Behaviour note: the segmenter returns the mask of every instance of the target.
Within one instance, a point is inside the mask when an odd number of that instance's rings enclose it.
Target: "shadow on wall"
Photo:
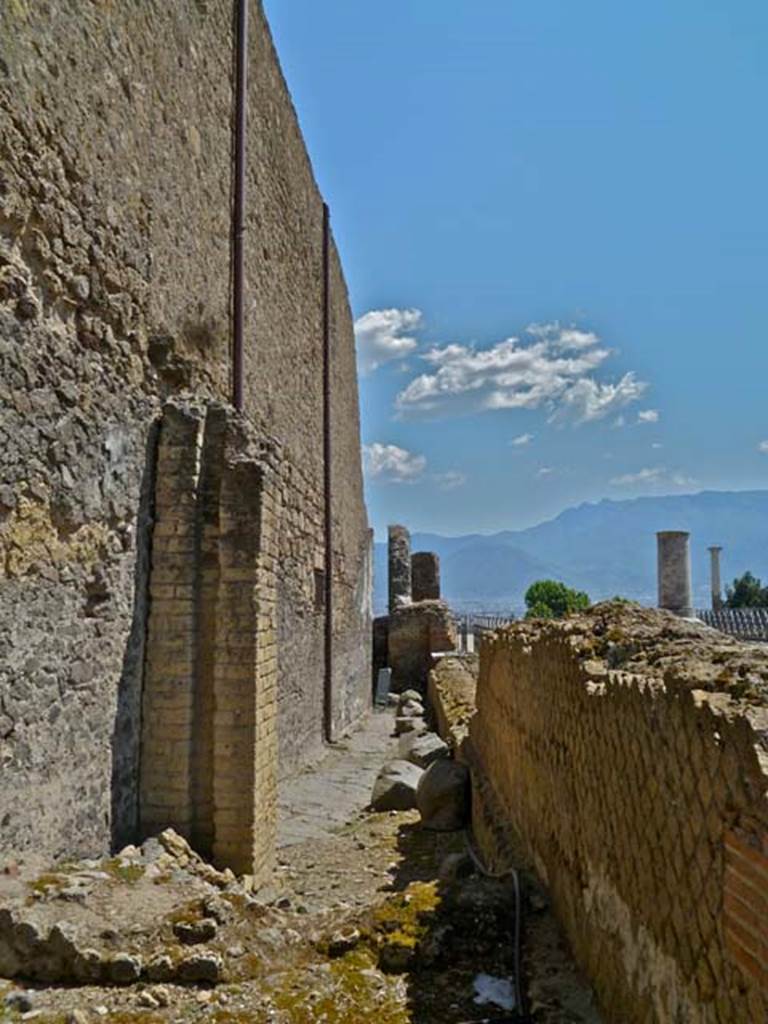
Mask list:
[[[159,417],[150,428],[147,439],[136,526],[136,557],[134,575],[133,614],[117,690],[114,726],[111,739],[112,757],[111,790],[111,841],[113,850],[118,850],[136,838],[139,822],[139,794],[142,696],[145,648],[149,603],[149,579],[156,468],[160,421]]]

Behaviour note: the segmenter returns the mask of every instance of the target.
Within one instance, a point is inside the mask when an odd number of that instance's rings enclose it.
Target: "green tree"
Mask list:
[[[540,580],[532,584],[525,593],[525,601],[527,609],[526,618],[560,618],[572,612],[589,608],[590,600],[587,594],[570,588],[560,581],[548,580]]]
[[[734,579],[733,586],[727,586],[725,606],[729,608],[763,608],[768,607],[768,588],[763,588],[760,579],[753,576],[748,570],[739,578]]]

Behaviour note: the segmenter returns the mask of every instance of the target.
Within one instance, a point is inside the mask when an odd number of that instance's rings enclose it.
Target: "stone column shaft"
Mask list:
[[[388,579],[389,609],[390,615],[397,609],[411,603],[412,580],[411,575],[411,543],[409,531],[403,525],[389,525],[388,530]]]
[[[440,600],[440,577],[439,556],[433,552],[417,552],[412,555],[411,561],[412,583],[412,598],[414,602],[425,600]]]
[[[685,531],[663,531],[657,533],[658,567],[658,603],[660,608],[671,611],[680,616],[689,617],[693,615],[689,538],[690,534]]]
[[[720,562],[720,553],[723,547],[717,546],[711,546],[709,549],[711,561],[711,590],[712,606],[713,610],[719,610],[722,606],[722,596]]]

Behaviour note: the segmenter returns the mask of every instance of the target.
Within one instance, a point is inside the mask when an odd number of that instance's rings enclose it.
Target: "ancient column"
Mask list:
[[[711,563],[711,591],[712,609],[716,611],[722,608],[721,585],[720,558],[721,546],[712,546],[708,548],[710,553]]]
[[[409,531],[403,525],[389,525],[388,530],[388,565],[389,609],[390,615],[398,608],[411,603],[411,544]]]
[[[680,616],[689,617],[693,616],[689,540],[690,534],[685,531],[663,531],[657,533],[658,557],[658,604],[660,608],[671,611]]]
[[[425,600],[440,600],[440,575],[439,556],[433,552],[415,552],[411,558],[412,588],[412,598],[414,602]]]

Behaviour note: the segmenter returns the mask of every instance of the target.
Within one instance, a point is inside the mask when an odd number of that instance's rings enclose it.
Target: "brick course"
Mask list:
[[[768,756],[764,739],[768,725],[768,654],[663,613],[600,605],[592,613],[559,623],[519,624],[482,640],[476,712],[464,750],[474,773],[473,825],[485,856],[497,867],[520,848],[547,885],[576,955],[592,979],[608,1019],[628,1024],[681,1020],[705,1024],[763,1024],[768,1017],[765,901],[768,897]]]

